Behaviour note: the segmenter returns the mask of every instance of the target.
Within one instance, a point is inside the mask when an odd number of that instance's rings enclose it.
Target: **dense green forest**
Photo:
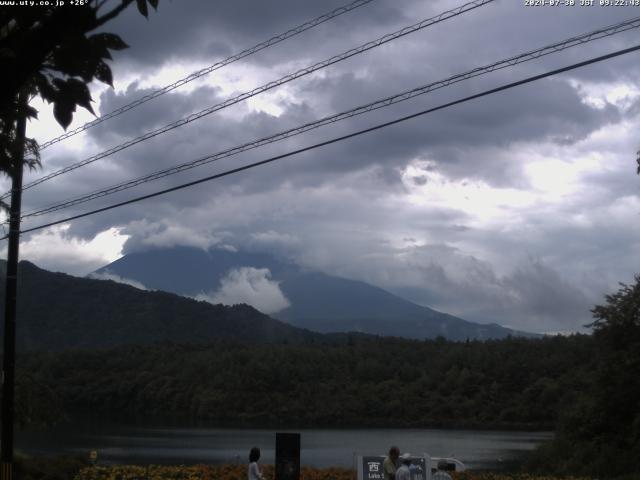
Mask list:
[[[212,421],[221,425],[246,426],[319,426],[328,427],[419,426],[523,428],[546,429],[553,427],[559,411],[574,400],[577,393],[585,389],[589,375],[593,371],[592,338],[587,335],[538,339],[513,339],[485,342],[412,341],[403,339],[354,337],[342,344],[258,345],[217,343],[207,346],[187,346],[121,347],[114,350],[28,354],[18,361],[25,385],[37,405],[37,392],[64,406],[68,412],[95,412],[119,415],[167,415]],[[24,409],[31,403],[25,399]]]

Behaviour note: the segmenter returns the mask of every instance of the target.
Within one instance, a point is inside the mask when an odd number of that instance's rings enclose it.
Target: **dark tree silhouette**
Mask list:
[[[617,292],[605,297],[606,304],[595,306],[592,311],[595,321],[590,325],[594,330],[595,349],[594,354],[596,365],[589,377],[589,386],[567,407],[560,421],[555,440],[541,450],[536,460],[541,466],[541,471],[575,475],[591,475],[608,478],[624,475],[635,479],[640,473],[640,466],[637,461],[640,456],[640,353],[640,276],[635,276],[635,284],[630,285],[622,284]]]
[[[39,149],[36,140],[24,137],[26,119],[36,118],[38,113],[28,102],[35,95],[52,104],[55,118],[66,130],[78,105],[93,113],[88,85],[93,79],[112,85],[112,73],[105,60],[111,59],[111,51],[128,48],[119,36],[106,32],[92,33],[124,11],[134,0],[122,0],[110,3],[117,6],[106,9],[107,0],[81,0],[47,6],[23,5],[5,6],[0,10],[0,110],[0,171],[12,179],[12,198],[8,253],[4,327],[2,422],[2,455],[3,473],[6,465],[13,462],[13,432],[12,425],[14,410],[15,300],[19,235],[20,195],[23,167],[35,168],[40,162]],[[155,9],[159,0],[135,0],[138,10],[146,17],[148,13],[148,4]],[[33,417],[31,409],[23,408],[16,413],[28,419]],[[0,207],[8,209],[6,204],[0,200]]]
[[[56,120],[66,129],[71,122],[77,106],[83,107],[93,113],[91,96],[87,85],[94,79],[112,85],[112,73],[105,60],[111,59],[110,51],[120,50],[128,47],[119,36],[111,33],[91,33],[117,16],[135,1],[141,15],[148,16],[148,4],[155,9],[159,0],[121,0],[117,6],[105,11],[106,0],[88,0],[83,6],[74,5],[39,7],[27,7],[23,6],[3,7],[0,11],[0,74],[0,171],[12,177],[15,170],[14,164],[19,145],[16,145],[16,124],[19,117],[36,118],[37,110],[17,104],[21,91],[31,97],[37,95],[53,105]],[[26,139],[24,165],[33,168],[39,164],[38,145],[33,139]]]

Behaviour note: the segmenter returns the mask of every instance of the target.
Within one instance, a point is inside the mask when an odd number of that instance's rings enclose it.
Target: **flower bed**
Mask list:
[[[243,465],[205,465],[183,466],[163,466],[151,465],[147,466],[129,465],[118,465],[106,467],[100,466],[83,468],[73,480],[233,480],[247,480],[247,467]],[[525,474],[508,475],[503,474],[464,472],[462,473],[454,474],[454,480],[590,480],[586,478],[541,476]],[[304,467],[301,470],[301,480],[356,480],[356,474],[352,469],[334,468],[319,469]],[[274,467],[267,465],[261,467],[264,478],[270,480],[274,478]]]
[[[73,480],[167,480],[171,479],[190,480],[247,480],[247,465],[205,465],[183,466],[165,466],[151,465],[147,466],[129,465],[118,465],[105,467],[101,466],[83,468]],[[318,469],[303,467],[301,471],[301,480],[355,480],[355,474],[351,469],[335,468]],[[274,467],[267,465],[261,467],[264,478],[269,480],[274,478]]]

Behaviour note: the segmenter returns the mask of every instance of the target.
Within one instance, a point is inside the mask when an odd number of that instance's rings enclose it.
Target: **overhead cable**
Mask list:
[[[61,210],[159,179],[269,144],[295,136],[317,128],[405,101],[410,99],[459,82],[555,53],[602,38],[611,36],[640,26],[640,16],[626,21],[564,40],[471,70],[363,105],[293,128],[209,155],[111,186],[24,214],[22,219],[46,214]]]
[[[256,162],[192,181],[176,186],[83,213],[55,221],[22,230],[21,233],[28,233],[107,211],[183,189],[267,164],[308,151],[352,138],[367,133],[375,131],[412,119],[470,101],[552,76],[636,51],[640,49],[640,45],[620,50],[584,61],[510,83],[469,96],[390,121],[348,134]]]
[[[190,115],[184,118],[116,146],[83,160],[58,170],[26,184],[22,187],[23,191],[51,179],[121,151],[127,148],[187,124],[218,111],[309,74],[407,35],[467,12],[492,2],[496,0],[474,0],[458,7],[444,12],[436,16],[403,28],[323,61],[284,76],[279,79],[266,84]],[[10,193],[6,192],[0,199],[8,197]]]
[[[273,37],[269,39],[226,58],[214,64],[194,72],[171,84],[154,91],[142,97],[79,127],[69,131],[40,145],[41,151],[52,145],[89,129],[105,121],[120,115],[149,101],[223,67],[277,44],[334,18],[372,2],[374,0],[357,0],[347,5],[342,6]]]

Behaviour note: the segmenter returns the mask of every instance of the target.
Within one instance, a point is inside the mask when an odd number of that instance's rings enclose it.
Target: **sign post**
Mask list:
[[[382,466],[385,456],[375,455],[359,455],[357,458],[357,480],[384,480],[384,474]],[[411,462],[410,469],[411,480],[431,480],[431,459],[429,455],[425,454],[421,456],[411,456]]]

